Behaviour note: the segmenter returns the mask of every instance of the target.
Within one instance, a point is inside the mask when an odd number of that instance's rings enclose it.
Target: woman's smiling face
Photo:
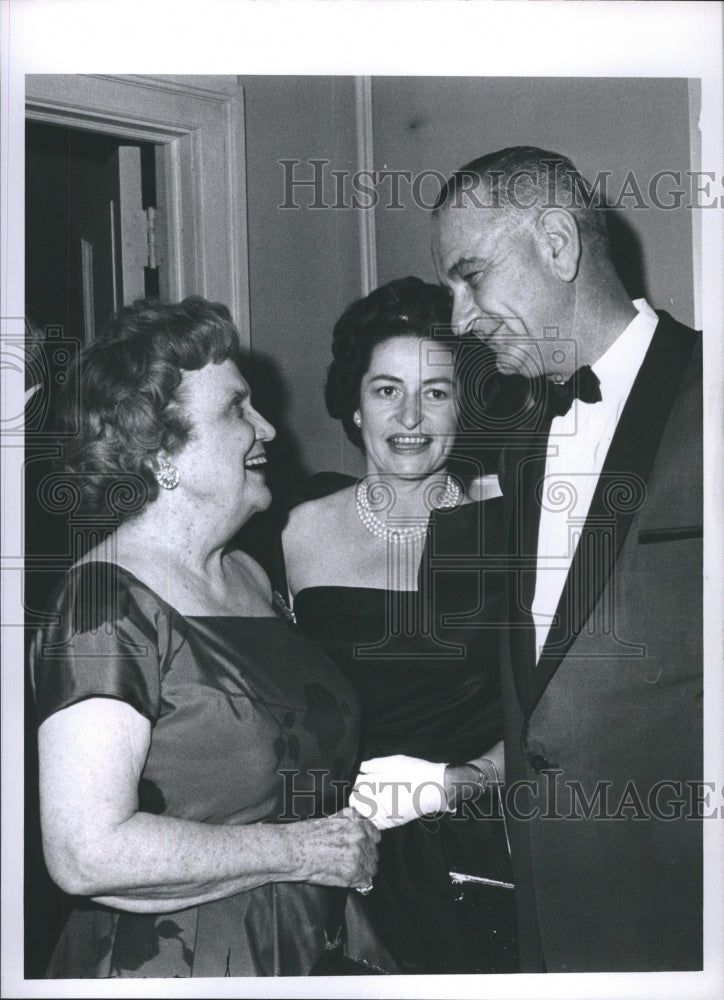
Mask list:
[[[353,418],[361,430],[369,474],[392,474],[407,478],[421,478],[443,470],[454,440],[457,422],[454,395],[454,353],[450,345],[410,335],[392,337],[380,343],[373,350],[369,367],[360,383],[360,405]]]
[[[236,523],[236,531],[254,512],[266,509],[271,501],[271,495],[265,481],[265,444],[275,438],[275,430],[252,406],[249,387],[233,361],[227,360],[218,364],[209,363],[199,370],[184,372],[179,395],[185,413],[192,425],[189,441],[170,459],[179,471],[179,491],[202,510],[205,517],[212,517],[219,511]]]

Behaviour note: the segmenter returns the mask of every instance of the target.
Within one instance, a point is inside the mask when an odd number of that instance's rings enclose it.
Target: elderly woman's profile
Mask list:
[[[52,603],[56,624],[39,630],[31,648],[31,674],[38,715],[41,821],[45,859],[54,881],[77,900],[50,963],[50,978],[306,975],[339,939],[346,889],[367,887],[376,871],[378,830],[341,802],[338,787],[349,779],[358,756],[358,709],[355,691],[334,665],[275,610],[269,581],[257,563],[228,544],[243,523],[271,502],[265,479],[265,447],[276,431],[255,409],[240,366],[238,335],[226,308],[196,297],[171,306],[145,300],[121,310],[82,356],[69,401],[77,431],[68,444],[65,472],[81,492],[84,512],[98,523],[99,543],[71,568]]]

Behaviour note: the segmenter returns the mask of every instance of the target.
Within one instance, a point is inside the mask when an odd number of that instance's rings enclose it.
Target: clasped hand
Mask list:
[[[369,820],[380,830],[402,825],[420,817],[433,815],[450,810],[444,785],[446,764],[432,762],[405,755],[373,758],[363,762],[348,802],[359,814]]]
[[[361,888],[369,886],[377,870],[379,833],[375,826],[348,806],[326,819],[310,819],[303,822],[290,824],[285,829],[286,834],[294,841],[293,855],[296,859],[295,879],[317,884]]]

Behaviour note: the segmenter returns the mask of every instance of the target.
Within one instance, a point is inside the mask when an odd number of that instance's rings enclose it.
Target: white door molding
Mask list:
[[[369,178],[374,170],[372,87],[371,76],[355,77],[355,101],[357,152],[357,171],[365,173]],[[375,214],[375,207],[358,211],[359,221],[361,283],[361,296],[366,296],[377,287],[377,264]]]
[[[245,169],[244,97],[235,76],[187,76],[27,75],[26,80],[26,117],[32,120],[150,142],[156,144],[159,207],[168,257],[161,293],[172,301],[196,293],[227,305],[238,326],[242,345],[250,347],[248,254]]]

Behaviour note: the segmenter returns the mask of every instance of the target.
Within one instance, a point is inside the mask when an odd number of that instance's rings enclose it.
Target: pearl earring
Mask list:
[[[361,427],[361,418],[360,413],[356,412],[353,416],[353,421],[354,423],[358,428]]]

